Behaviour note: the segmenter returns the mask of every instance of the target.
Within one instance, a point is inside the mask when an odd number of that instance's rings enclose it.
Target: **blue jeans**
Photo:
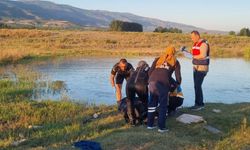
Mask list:
[[[208,72],[201,71],[197,71],[195,70],[193,74],[194,81],[195,97],[195,105],[198,106],[204,106],[203,94],[202,85],[202,84],[207,73]]]
[[[159,103],[159,111],[158,122],[158,126],[161,130],[162,129],[166,128],[165,124],[166,120],[167,108],[168,103],[168,99],[169,87],[158,82],[150,82],[149,85],[149,93],[150,91],[148,106],[148,124],[147,122],[148,127],[153,127],[154,123],[154,120],[156,109]]]

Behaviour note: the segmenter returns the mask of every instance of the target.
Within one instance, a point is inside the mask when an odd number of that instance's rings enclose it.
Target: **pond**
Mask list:
[[[38,65],[34,65],[35,70],[47,75],[53,81],[64,81],[67,90],[63,92],[66,95],[71,99],[78,101],[84,101],[97,104],[113,104],[116,102],[115,95],[115,91],[111,86],[109,80],[110,72],[112,67],[120,58],[93,58],[60,58],[48,60],[47,62]],[[240,59],[220,59],[211,59],[210,71],[206,77],[203,85],[205,102],[237,103],[240,102],[250,102],[250,62]],[[193,74],[191,60],[186,58],[180,58],[182,76],[183,80],[182,87],[185,98],[184,105],[189,106],[194,104]],[[153,57],[140,57],[138,58],[128,58],[128,61],[135,66],[139,60],[146,60],[150,65],[154,59]],[[44,95],[43,94],[42,99],[60,99],[62,94]],[[123,87],[123,96],[125,96],[125,90]]]

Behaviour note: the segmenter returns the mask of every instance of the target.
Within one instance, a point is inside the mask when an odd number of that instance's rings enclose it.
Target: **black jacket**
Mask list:
[[[148,84],[148,80],[149,78],[148,73],[150,68],[147,66],[145,67],[140,68],[142,67],[135,68],[137,69],[131,74],[131,75],[128,81],[127,80],[127,84],[131,85],[132,84],[141,84],[147,86]]]
[[[181,76],[181,67],[179,62],[177,59],[175,66],[173,66],[173,67],[168,64],[167,65],[165,68],[156,68],[156,64],[159,59],[160,58],[156,58],[153,63],[149,71],[149,82],[158,82],[163,84],[167,86],[171,85],[170,84],[170,82],[173,72],[175,72],[175,77],[178,84],[181,84],[182,79]]]

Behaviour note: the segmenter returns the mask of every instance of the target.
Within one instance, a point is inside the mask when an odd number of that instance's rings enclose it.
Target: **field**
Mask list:
[[[156,131],[148,131],[145,126],[131,127],[124,122],[122,115],[117,112],[117,106],[108,106],[104,105],[98,106],[90,104],[75,102],[69,99],[63,99],[60,101],[48,100],[34,101],[31,97],[38,84],[41,85],[45,84],[43,80],[38,80],[45,77],[31,69],[24,68],[19,63],[48,59],[48,57],[67,56],[88,56],[103,57],[122,56],[126,57],[143,56],[155,56],[162,52],[166,47],[171,44],[177,47],[185,45],[191,46],[191,42],[188,34],[135,33],[95,31],[43,30],[34,30],[20,29],[16,30],[2,29],[0,32],[0,64],[3,65],[14,63],[18,64],[0,67],[0,149],[40,150],[47,149],[76,149],[72,147],[74,142],[81,140],[93,140],[99,142],[103,149],[118,149],[125,150],[129,149],[133,150],[137,149],[144,150],[151,149],[204,150],[208,149],[227,150],[250,149],[250,103],[229,104],[213,103],[207,104],[205,110],[198,112],[191,111],[186,108],[181,108],[178,114],[187,113],[203,116],[206,122],[197,124],[187,125],[182,124],[176,121],[176,116],[168,117],[167,124],[170,130],[168,133],[161,134]],[[211,43],[212,57],[241,57],[250,58],[250,38],[246,37],[219,35],[201,35]],[[214,134],[204,129],[205,125],[210,125],[220,130],[222,133],[218,134]],[[50,88],[60,89],[63,83],[59,82],[49,83]],[[220,109],[222,113],[214,113],[212,109]],[[98,118],[93,117],[94,114],[98,114]]]
[[[101,56],[99,57],[108,56],[142,56],[140,55],[147,56],[151,55],[155,56],[162,52],[168,45],[173,45],[177,48],[184,45],[191,47],[192,43],[190,39],[189,34],[159,33],[146,32],[142,33],[111,32],[103,31],[88,31],[72,30],[74,31],[66,30],[38,30],[34,29],[30,30],[26,29],[0,29],[0,46],[1,44],[0,62],[3,64],[34,59],[41,59],[49,57],[58,56]],[[223,35],[202,35],[202,37],[208,40],[211,46],[211,53],[212,57],[244,57],[249,58],[250,37],[231,36]]]

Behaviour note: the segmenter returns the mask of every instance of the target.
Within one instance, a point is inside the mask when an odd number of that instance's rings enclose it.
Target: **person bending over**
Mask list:
[[[130,124],[133,125],[137,124],[139,123],[140,125],[145,118],[147,113],[145,108],[147,108],[148,98],[148,77],[149,65],[144,61],[140,61],[135,71],[136,72],[133,72],[131,76],[128,80],[126,86],[126,90],[127,100],[126,98],[127,106],[127,111],[129,119]],[[135,108],[135,102],[143,104],[141,105],[136,105],[140,108]],[[139,97],[137,98],[136,99],[136,94]],[[136,116],[136,112],[137,110],[137,114]],[[139,118],[136,117],[140,116],[139,117]]]
[[[128,63],[126,59],[122,58],[119,62],[114,65],[111,71],[110,80],[112,88],[113,87],[115,87],[116,91],[116,98],[118,106],[119,106],[120,103],[122,98],[122,85],[125,78],[127,81],[131,74],[134,70],[133,66],[129,63]]]
[[[176,58],[175,55],[176,51],[174,47],[170,46],[169,46],[163,54],[158,58],[156,58],[151,67],[149,73],[149,94],[150,92],[148,107],[148,116],[147,129],[154,129],[154,121],[156,109],[159,103],[158,125],[158,132],[162,133],[168,131],[165,124],[166,120],[167,109],[169,93],[170,89],[170,82],[173,72],[175,72],[176,79],[178,84],[180,85],[181,83],[181,79],[180,64]]]

